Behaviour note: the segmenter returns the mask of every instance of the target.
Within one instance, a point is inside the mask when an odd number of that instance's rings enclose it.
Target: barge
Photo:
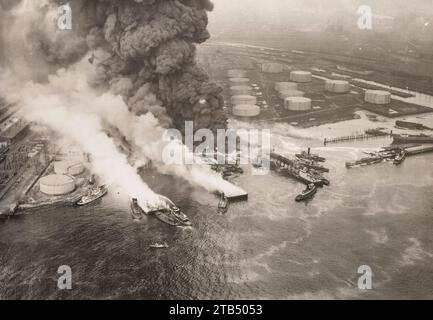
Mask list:
[[[425,135],[423,134],[417,135],[397,134],[394,134],[393,137],[394,143],[398,144],[411,143],[433,143],[433,136]]]

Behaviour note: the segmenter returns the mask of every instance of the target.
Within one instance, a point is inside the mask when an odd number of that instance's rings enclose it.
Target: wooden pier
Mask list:
[[[345,142],[359,140],[364,140],[382,137],[388,136],[392,136],[392,131],[389,133],[380,130],[374,129],[372,130],[367,130],[363,133],[359,134],[354,134],[352,135],[333,138],[326,138],[325,137],[324,142],[325,147],[327,144]]]

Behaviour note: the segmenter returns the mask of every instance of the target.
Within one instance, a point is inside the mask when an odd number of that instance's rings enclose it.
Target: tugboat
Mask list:
[[[77,201],[76,205],[81,206],[83,206],[91,203],[102,197],[107,194],[108,190],[107,186],[105,185],[100,185],[102,186],[90,188],[87,194],[88,195],[83,196],[79,201]]]
[[[222,193],[221,196],[221,198],[218,204],[218,213],[223,214],[225,214],[228,210],[229,201],[227,197],[226,197],[224,193]]]
[[[145,214],[144,210],[138,205],[138,200],[135,198],[133,198],[131,202],[131,211],[132,217],[133,219],[138,221],[142,219]]]
[[[405,150],[401,150],[396,156],[394,159],[393,164],[395,165],[399,165],[403,163],[406,158],[406,152]]]
[[[166,242],[162,243],[158,243],[159,242],[149,245],[150,248],[155,249],[162,249],[169,248],[169,246]]]
[[[171,226],[179,227],[184,225],[181,222],[174,217],[169,209],[165,209],[157,211],[154,214],[157,219]]]
[[[165,203],[165,208],[160,209],[154,212],[156,218],[163,222],[172,226],[183,227],[188,227],[192,226],[192,224],[187,216],[177,207],[175,205],[172,201],[167,198],[163,196],[160,196],[161,200]]]
[[[182,212],[178,207],[174,206],[172,208],[172,213],[177,220],[178,220],[186,226],[192,226],[192,224],[189,219],[187,215]]]
[[[294,199],[298,202],[300,202],[306,200],[312,197],[317,191],[317,187],[313,184],[309,184],[305,190]]]
[[[308,151],[303,151],[299,154],[296,154],[296,157],[299,159],[304,159],[311,160],[317,162],[324,162],[327,160],[323,157],[318,156],[320,155],[312,154],[310,152],[310,148],[308,148]]]

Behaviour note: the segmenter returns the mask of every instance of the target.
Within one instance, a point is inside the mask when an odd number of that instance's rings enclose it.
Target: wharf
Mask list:
[[[224,190],[226,191],[220,190],[219,190],[214,193],[218,195],[220,196],[223,192],[229,201],[234,202],[247,201],[248,199],[248,192],[237,186],[235,186],[230,190]]]
[[[325,146],[330,143],[335,143],[351,141],[359,140],[363,140],[381,137],[387,136],[391,134],[383,131],[379,129],[373,129],[371,130],[367,130],[363,133],[359,134],[352,134],[352,135],[333,138],[325,138],[324,140],[324,144]]]

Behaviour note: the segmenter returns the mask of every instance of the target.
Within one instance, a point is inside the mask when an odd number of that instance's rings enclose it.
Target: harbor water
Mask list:
[[[433,211],[433,154],[426,154],[408,158],[401,166],[385,163],[347,170],[344,164],[363,156],[363,151],[386,145],[392,141],[388,137],[323,147],[323,136],[350,134],[341,128],[362,127],[363,118],[351,122],[306,129],[295,129],[286,125],[272,125],[272,142],[280,152],[289,156],[309,146],[328,159],[326,165],[332,170],[328,175],[332,185],[319,190],[314,198],[306,203],[296,203],[293,198],[305,188],[302,184],[273,172],[262,176],[252,175],[249,167],[235,182],[249,192],[249,201],[232,204],[226,216],[217,214],[218,198],[181,180],[151,172],[142,172],[143,179],[156,191],[169,197],[187,213],[193,223],[193,228],[172,228],[151,217],[141,222],[134,222],[131,218],[128,200],[120,190],[112,189],[106,197],[87,207],[46,207],[0,222],[0,298],[49,299],[263,299],[404,298],[433,298]],[[57,289],[58,267],[66,264],[72,268],[72,291]],[[364,291],[358,289],[358,267],[369,265],[373,272],[373,289]],[[154,242],[167,242],[171,247],[159,250],[148,248]],[[232,122],[233,127],[245,127],[249,124]],[[376,127],[374,123],[364,123],[364,128]]]

